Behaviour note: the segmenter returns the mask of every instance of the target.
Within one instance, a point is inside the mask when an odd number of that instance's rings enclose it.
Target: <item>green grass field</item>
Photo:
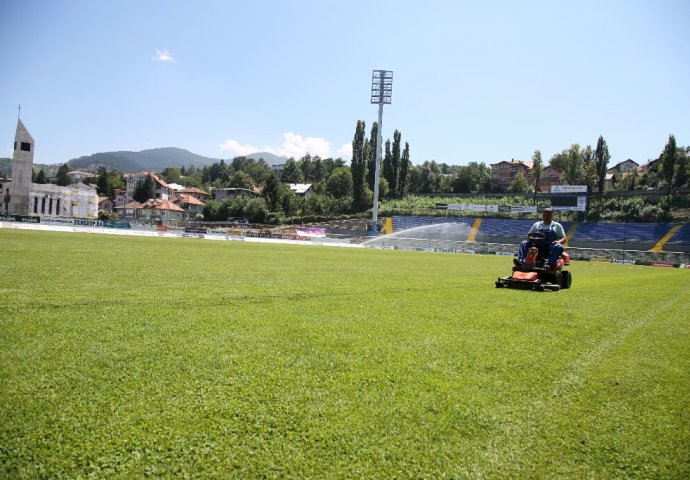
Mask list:
[[[495,278],[510,273],[510,258],[448,254],[38,232],[0,229],[0,478],[173,477],[260,478],[690,478],[690,271],[581,262],[572,264],[573,288],[554,294],[494,288]]]

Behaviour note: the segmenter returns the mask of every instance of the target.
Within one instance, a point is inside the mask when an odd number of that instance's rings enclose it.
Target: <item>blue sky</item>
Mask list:
[[[428,160],[456,164],[529,158],[539,148],[545,160],[574,143],[595,146],[599,134],[606,138],[614,163],[630,158],[640,163],[657,157],[672,132],[679,145],[690,145],[690,4],[687,0],[554,2],[550,1],[363,1],[357,0],[149,1],[1,0],[0,5],[0,135],[0,156],[11,156],[18,104],[22,104],[22,119],[36,141],[36,163],[59,163],[96,152],[176,146],[209,157],[228,158],[258,150],[298,157],[305,154],[348,158],[357,119],[365,120],[368,130],[377,117],[377,106],[369,103],[372,69],[394,71],[392,104],[384,107],[383,134],[386,139],[399,129],[416,165]]]

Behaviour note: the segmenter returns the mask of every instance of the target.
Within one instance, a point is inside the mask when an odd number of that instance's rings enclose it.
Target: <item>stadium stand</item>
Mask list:
[[[690,253],[690,224],[685,224],[667,241],[664,247],[665,251],[674,251]]]
[[[569,247],[574,248],[613,249],[646,251],[651,249],[672,232],[673,223],[624,223],[590,222],[577,223],[566,221],[561,223],[567,233],[572,230],[568,240]],[[451,233],[452,224],[463,224],[463,228],[472,227],[476,219],[471,217],[393,216],[393,223],[396,236],[405,237],[404,231],[420,227],[432,227],[426,236],[420,238],[432,238],[462,240],[465,230]],[[508,244],[518,244],[523,240],[536,219],[523,220],[517,219],[483,218],[475,238],[477,242]],[[661,241],[663,250],[690,253],[690,225],[684,225],[667,240]],[[440,227],[444,223],[448,227]]]
[[[673,225],[669,223],[615,223],[593,222],[580,223],[569,241],[570,247],[591,248],[600,248],[604,244],[614,244],[620,248],[634,250],[650,250],[670,229]]]
[[[492,243],[502,243],[515,244],[525,240],[528,232],[536,220],[522,220],[489,218],[485,218],[482,223],[476,238],[477,241]],[[567,232],[573,222],[560,222],[563,226],[564,230]]]
[[[393,232],[396,233],[405,230],[426,226],[448,223],[462,223],[472,226],[474,222],[475,218],[459,217],[445,217],[423,216],[392,216],[393,226]]]

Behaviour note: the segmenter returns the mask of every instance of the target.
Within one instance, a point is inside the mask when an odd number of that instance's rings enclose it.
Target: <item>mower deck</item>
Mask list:
[[[495,283],[496,288],[510,288],[537,291],[557,291],[570,288],[571,282],[571,276],[569,271],[565,270],[559,270],[554,273],[551,269],[538,267],[527,268],[523,267],[514,267],[512,276],[498,278]]]

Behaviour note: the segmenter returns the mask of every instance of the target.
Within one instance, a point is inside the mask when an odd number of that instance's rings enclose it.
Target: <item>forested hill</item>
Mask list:
[[[73,169],[86,169],[95,170],[102,165],[110,169],[116,169],[126,172],[134,172],[143,170],[150,171],[160,171],[168,167],[187,167],[191,165],[201,167],[219,162],[220,159],[206,157],[192,153],[187,150],[173,147],[167,147],[140,151],[140,152],[123,151],[98,153],[71,160],[67,164]],[[286,158],[263,152],[247,155],[252,158],[263,158],[270,165],[284,163]]]
[[[96,169],[102,165],[110,169],[116,169],[126,172],[134,172],[143,170],[152,171],[160,171],[167,167],[180,167],[192,165],[201,166],[209,165],[220,160],[201,156],[182,149],[169,147],[145,150],[139,152],[123,151],[98,153],[71,160],[67,164],[73,169]]]
[[[11,175],[12,166],[11,163],[11,159],[9,158],[0,158],[0,177],[7,177]]]

